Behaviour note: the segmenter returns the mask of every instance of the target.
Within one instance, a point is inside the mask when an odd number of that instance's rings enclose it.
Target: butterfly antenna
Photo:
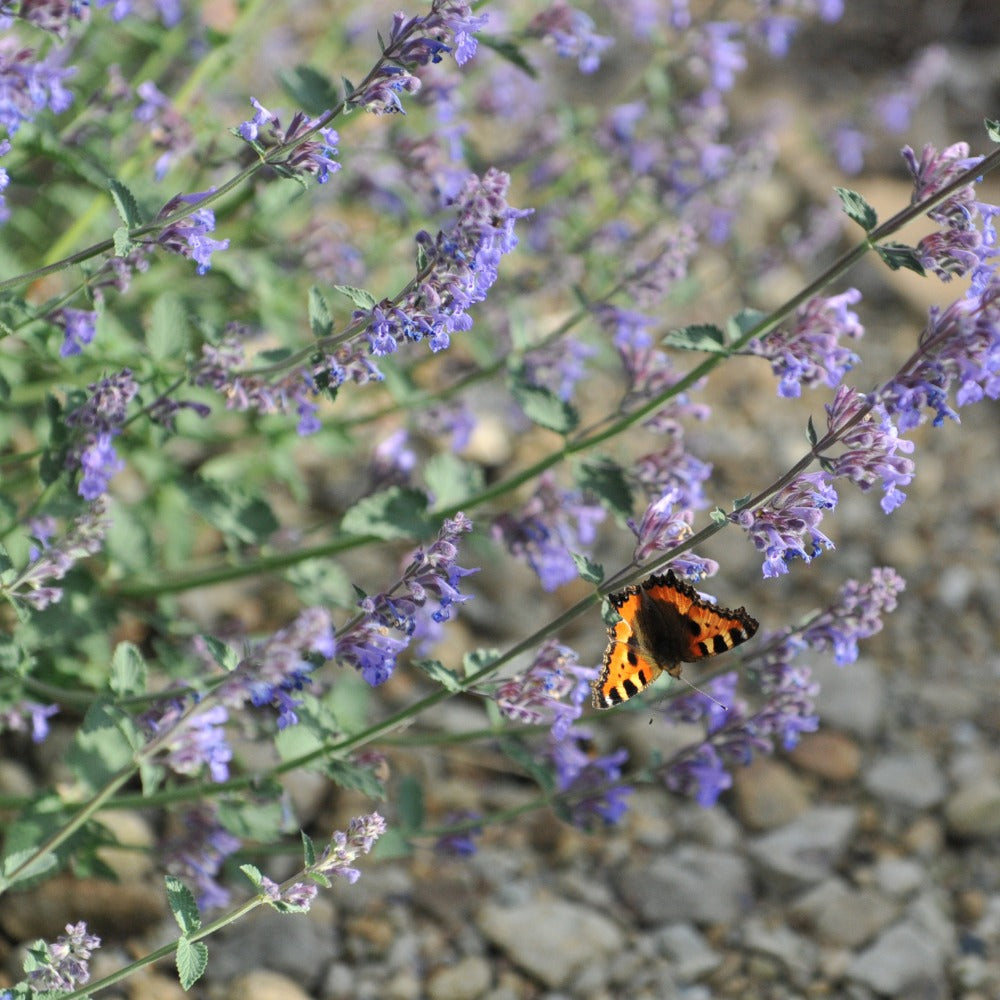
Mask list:
[[[702,689],[698,687],[681,674],[677,677],[689,687],[706,698],[724,711],[728,711],[729,707],[719,701]]]

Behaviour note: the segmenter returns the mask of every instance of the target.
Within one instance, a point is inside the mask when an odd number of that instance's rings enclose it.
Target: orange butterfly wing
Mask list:
[[[682,662],[692,662],[727,651],[746,641],[756,633],[759,623],[742,608],[729,610],[707,602],[689,585],[669,571],[664,575],[655,575],[640,583],[608,597],[621,619],[608,629],[609,640],[601,672],[592,685],[592,704],[599,709],[606,709],[634,697],[665,671],[675,677],[680,675]]]

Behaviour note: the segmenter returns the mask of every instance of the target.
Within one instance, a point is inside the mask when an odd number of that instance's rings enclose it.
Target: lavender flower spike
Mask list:
[[[362,855],[368,854],[378,839],[386,832],[387,826],[383,817],[377,811],[373,813],[352,819],[346,832],[336,831],[327,847],[313,869],[316,873],[325,876],[333,875],[344,878],[351,884],[355,883],[360,876],[360,871],[352,867],[353,862]]]

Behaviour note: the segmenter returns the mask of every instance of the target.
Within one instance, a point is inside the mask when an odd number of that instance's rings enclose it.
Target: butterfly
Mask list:
[[[608,629],[609,640],[600,674],[592,684],[592,703],[597,710],[610,708],[637,695],[665,671],[673,677],[680,677],[682,662],[693,662],[725,652],[750,639],[760,625],[743,607],[733,610],[722,608],[701,598],[695,589],[668,570],[665,575],[653,575],[641,583],[609,595],[609,600],[621,619]]]

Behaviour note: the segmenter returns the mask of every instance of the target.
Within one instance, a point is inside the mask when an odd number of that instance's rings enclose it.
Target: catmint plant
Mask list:
[[[92,820],[105,810],[140,809],[162,820],[152,853],[175,924],[171,940],[94,983],[88,963],[102,942],[72,913],[61,936],[28,944],[24,978],[7,995],[92,996],[172,953],[185,989],[204,974],[210,936],[259,907],[301,914],[337,879],[349,890],[383,856],[431,846],[459,862],[493,826],[540,808],[591,832],[626,821],[638,783],[712,808],[754,757],[789,748],[819,725],[810,655],[830,655],[846,670],[906,593],[889,565],[847,582],[838,553],[837,507],[847,490],[873,494],[871,517],[883,519],[920,495],[919,425],[954,434],[962,408],[1000,396],[1000,290],[995,207],[978,185],[1000,162],[1000,125],[940,149],[913,138],[899,161],[913,198],[883,223],[860,191],[841,188],[765,238],[746,225],[779,159],[777,119],[734,100],[750,67],[778,63],[817,19],[832,31],[844,5],[833,0],[756,2],[739,19],[682,2],[498,4],[424,0],[386,19],[364,5],[325,14],[328,30],[276,52],[259,3],[235,5],[232,25],[203,24],[200,5],[24,2],[0,3],[0,594],[7,609],[0,644],[0,733],[24,754],[59,730],[61,772],[33,774],[36,793],[6,799],[0,891],[22,890],[92,857],[108,835]],[[621,680],[614,711],[591,714],[591,686],[617,645],[649,655],[636,585],[652,574],[710,616],[709,594],[738,593],[736,617],[698,655],[729,654],[692,689],[665,658],[655,688]],[[527,799],[504,811],[483,802],[443,805],[395,762],[421,747],[449,767],[457,744],[465,764],[480,748],[505,754]],[[923,274],[941,294],[899,358],[870,348],[874,320],[853,270],[862,259]],[[881,140],[839,106],[810,108],[811,140],[840,174],[857,173]],[[906,128],[943,73],[943,50],[928,48],[899,75],[875,80],[885,129]],[[618,719],[642,702],[657,727],[699,726],[689,746],[652,762],[618,745]],[[363,803],[321,828],[299,816],[281,777],[312,770]],[[768,589],[811,563],[835,599],[795,626],[777,619]],[[776,446],[754,462],[735,444],[750,419],[743,394],[762,393],[799,458]],[[804,267],[803,287],[769,311],[750,306],[772,269]],[[443,733],[436,707],[454,698],[482,725]],[[601,83],[624,51],[645,61],[619,91]],[[911,247],[898,234],[915,218],[929,230]],[[848,249],[833,205],[859,227]],[[729,544],[708,557],[704,544],[723,531]],[[738,589],[736,556],[754,563]],[[268,870],[273,852],[298,858]]]

